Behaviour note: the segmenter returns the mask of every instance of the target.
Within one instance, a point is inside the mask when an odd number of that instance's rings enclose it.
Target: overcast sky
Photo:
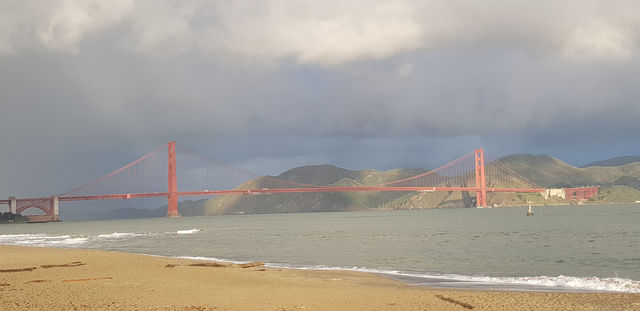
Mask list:
[[[173,139],[212,157],[262,174],[275,174],[300,165],[329,163],[352,169],[372,168],[433,167],[481,146],[496,157],[513,153],[545,153],[577,165],[611,157],[640,153],[640,1],[634,0],[495,0],[473,1],[454,0],[394,1],[362,0],[343,1],[269,0],[196,1],[143,0],[0,0],[0,197],[40,195],[63,192],[106,174]]]

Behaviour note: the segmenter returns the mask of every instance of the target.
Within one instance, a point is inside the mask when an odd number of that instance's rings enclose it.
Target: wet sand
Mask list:
[[[640,294],[602,293],[566,293],[487,291],[414,287],[373,274],[339,271],[313,271],[265,268],[258,263],[248,266],[207,263],[192,260],[156,257],[124,253],[93,250],[79,250],[0,246],[0,310],[640,310]]]

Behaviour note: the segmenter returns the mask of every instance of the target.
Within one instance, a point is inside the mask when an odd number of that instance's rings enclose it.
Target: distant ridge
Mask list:
[[[589,164],[582,166],[583,168],[596,166],[607,167],[619,166],[628,164],[636,162],[640,162],[640,156],[636,155],[637,156],[624,156],[612,158],[610,159],[593,162]]]
[[[601,184],[619,177],[620,174],[611,170],[604,171],[600,168],[596,173],[593,168],[587,170],[575,167],[558,159],[545,155],[521,154],[514,154],[499,159],[498,160],[529,180],[541,186],[549,188],[557,188],[581,186],[586,186],[596,184]]]
[[[474,193],[460,192],[383,192],[331,193],[320,193],[276,194],[260,196],[221,196],[212,198],[202,204],[202,215],[278,213],[284,213],[342,211],[370,209],[413,209],[459,207],[474,207]],[[602,202],[634,202],[640,199],[640,162],[608,167],[599,166],[579,168],[547,155],[513,154],[499,159],[500,163],[532,182],[544,188],[567,188],[591,186],[598,186],[602,192],[595,200]],[[342,186],[358,186],[375,185],[416,175],[426,171],[422,169],[398,169],[386,171],[368,170],[350,170],[326,164],[304,166],[291,169],[277,176],[278,179],[307,184]],[[567,200],[561,199],[547,201],[539,194],[522,194],[492,193],[488,196],[488,204],[500,206],[525,204],[530,201],[536,204],[567,204]],[[249,189],[266,187],[265,176],[248,182],[238,187]]]

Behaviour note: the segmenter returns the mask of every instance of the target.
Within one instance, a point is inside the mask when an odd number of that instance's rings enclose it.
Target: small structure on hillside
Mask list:
[[[547,189],[541,193],[545,199],[549,199],[553,197],[564,199],[568,201],[584,201],[590,199],[598,194],[599,188],[597,187],[582,187],[578,188],[565,188]]]
[[[574,200],[579,201],[584,201],[589,199],[597,195],[599,188],[597,187],[583,187],[579,188],[564,188],[565,198],[566,200],[570,201]]]

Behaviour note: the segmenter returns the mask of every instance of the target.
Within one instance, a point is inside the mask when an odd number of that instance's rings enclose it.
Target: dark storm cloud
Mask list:
[[[331,163],[353,168],[427,167],[440,164],[481,145],[493,149],[496,156],[514,152],[548,153],[581,162],[628,153],[638,153],[639,88],[640,4],[636,1],[425,1],[234,1],[202,2],[116,0],[70,1],[5,1],[0,6],[0,102],[2,113],[0,148],[0,196],[60,193],[121,166],[171,139],[213,156],[262,173],[274,174],[298,164]]]

